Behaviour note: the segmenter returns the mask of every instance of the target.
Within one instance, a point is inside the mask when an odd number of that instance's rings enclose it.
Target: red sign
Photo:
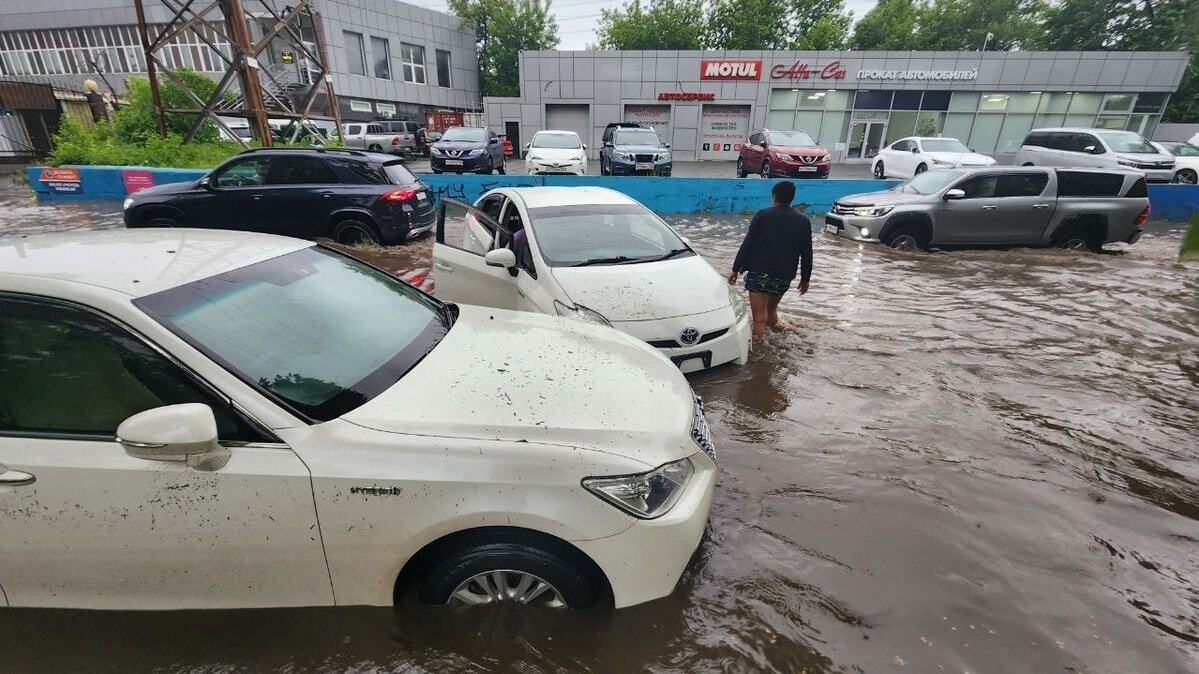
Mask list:
[[[760,60],[753,61],[739,60],[702,60],[700,67],[700,75],[702,80],[757,80],[761,79],[762,64]]]
[[[711,101],[715,100],[715,92],[660,92],[658,95],[658,100],[693,101]]]
[[[58,168],[44,167],[41,172],[39,180],[49,191],[54,193],[77,194],[82,193],[82,184],[79,172],[74,168]]]
[[[149,171],[137,170],[126,170],[121,172],[127,194],[132,194],[138,191],[154,186],[153,174]]]
[[[773,66],[771,70],[771,79],[789,79],[793,80],[810,79],[815,75],[822,79],[833,79],[840,80],[846,77],[846,69],[837,61],[830,62],[822,68],[815,66],[810,67],[802,61],[797,61],[789,66],[782,64]]]

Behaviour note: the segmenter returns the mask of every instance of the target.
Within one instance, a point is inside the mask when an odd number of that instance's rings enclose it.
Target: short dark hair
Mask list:
[[[790,205],[795,196],[796,190],[795,183],[785,180],[775,184],[772,189],[772,195],[775,201],[781,205]]]

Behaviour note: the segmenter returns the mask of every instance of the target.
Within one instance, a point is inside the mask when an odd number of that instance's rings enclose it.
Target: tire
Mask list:
[[[372,144],[366,149],[369,151],[376,152],[380,152],[382,151],[382,147],[380,145],[376,144]]]
[[[909,252],[927,249],[927,243],[923,234],[913,225],[899,225],[887,231],[882,241],[884,245],[894,249]]]
[[[1031,162],[1026,162],[1022,164],[1022,166],[1026,167],[1030,167],[1035,165]]]
[[[882,161],[877,161],[873,169],[873,178],[880,180],[886,179],[885,167]]]
[[[595,605],[602,595],[601,586],[579,562],[571,557],[501,533],[485,536],[464,548],[452,551],[433,564],[418,582],[418,594],[422,602],[429,604],[475,605],[497,603],[508,603],[545,606],[555,608],[585,609]],[[517,593],[523,587],[524,596]]]
[[[484,175],[491,175],[494,170],[494,161],[489,156],[488,165],[485,170],[481,168],[477,173]]]
[[[761,169],[760,174],[762,178],[768,179],[772,177],[772,167],[769,160],[764,160]]]
[[[1079,225],[1066,225],[1054,234],[1052,242],[1054,247],[1070,250],[1079,250],[1086,249],[1096,253],[1101,252],[1103,243],[1092,229]]]
[[[918,175],[928,170],[927,164],[921,163],[915,168],[914,175]]]
[[[745,167],[743,159],[739,157],[736,164],[736,174],[738,178],[746,178],[748,174]]]
[[[334,227],[331,238],[342,245],[356,245],[368,243],[377,245],[381,243],[380,238],[374,227],[368,223],[357,219],[340,220]]]
[[[1181,169],[1175,173],[1173,182],[1181,184],[1197,184],[1199,181],[1199,176],[1194,169]]]

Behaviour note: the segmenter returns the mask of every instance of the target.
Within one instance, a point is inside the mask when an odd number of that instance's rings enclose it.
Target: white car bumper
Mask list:
[[[571,542],[593,560],[605,574],[612,588],[615,608],[622,608],[667,596],[672,592],[701,540],[708,518],[716,477],[716,465],[703,451],[691,456],[695,470],[687,491],[667,514],[653,520],[640,520],[630,528],[618,534],[601,539]]]
[[[648,321],[613,321],[613,327],[649,343],[677,364],[684,373],[694,372],[733,361],[743,365],[747,361],[752,330],[748,311],[736,322],[733,311],[730,307],[700,314]],[[684,331],[693,330],[698,334],[695,341],[689,344],[684,342]]]
[[[578,161],[574,162],[559,160],[526,160],[527,174],[532,175],[555,174],[582,175],[586,175],[586,165],[585,161]]]

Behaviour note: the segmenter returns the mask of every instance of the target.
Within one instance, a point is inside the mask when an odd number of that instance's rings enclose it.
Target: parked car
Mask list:
[[[1073,249],[1086,248],[1098,252],[1106,242],[1136,243],[1150,212],[1144,175],[1134,170],[1061,169],[999,166],[975,169],[931,169],[887,191],[850,195],[837,199],[825,220],[826,232],[861,242],[880,242],[890,247],[909,250],[941,246],[997,245],[1054,246]]]
[[[396,156],[352,150],[281,148],[265,148],[242,152],[195,181],[159,185],[133,193],[124,202],[124,220],[127,227],[196,227],[246,230],[315,239],[327,237],[344,244],[373,243],[389,245],[402,243],[434,228],[433,197],[427,186],[415,177]]]
[[[1173,156],[1175,161],[1175,170],[1173,182],[1184,184],[1196,184],[1199,176],[1199,147],[1189,143],[1164,141],[1152,143],[1161,152]]]
[[[585,175],[587,171],[586,145],[582,143],[577,133],[572,131],[543,130],[536,133],[530,143],[526,144],[526,167],[529,175],[544,174],[558,174]]]
[[[989,156],[976,153],[957,139],[940,137],[908,137],[897,141],[879,151],[872,163],[872,174],[876,179],[897,178],[910,178],[931,168],[941,168],[958,167],[969,168],[990,166],[996,163],[995,159]]]
[[[608,328],[546,316],[442,303],[378,269],[333,250],[285,237],[212,230],[112,230],[27,237],[0,247],[0,355],[0,576],[9,606],[128,610],[389,604],[412,591],[426,603],[471,605],[504,602],[552,607],[629,606],[670,594],[700,541],[707,520],[717,466],[702,409],[678,368],[642,342]]]
[[[431,169],[435,174],[446,172],[460,173],[473,172],[490,175],[494,170],[500,174],[506,174],[506,157],[503,152],[499,137],[490,128],[457,126],[448,128],[439,140],[431,145],[430,152]]]
[[[672,158],[670,150],[670,144],[662,141],[654,130],[634,123],[623,122],[610,124],[605,128],[600,156],[601,164],[601,175],[635,175],[670,176],[672,171]]]
[[[1024,166],[1090,167],[1109,169],[1130,168],[1142,171],[1149,182],[1170,182],[1174,176],[1174,157],[1160,152],[1138,133],[1120,130],[1075,128],[1055,128],[1051,129],[1034,129],[1028,135],[1014,157],[1014,164]]]
[[[830,170],[829,152],[803,131],[775,131],[760,128],[751,134],[746,144],[740,150],[737,162],[737,176],[742,178],[751,173],[760,174],[763,178],[784,177],[805,177],[828,178]]]
[[[387,131],[381,123],[346,123],[342,125],[342,138],[346,147],[361,149],[373,152],[384,152],[399,155],[407,154],[409,150],[402,144],[398,134]]]
[[[591,187],[498,188],[483,195],[473,207],[446,199],[439,207],[437,236],[433,256],[437,295],[454,301],[562,316],[614,327],[656,347],[688,373],[729,362],[746,363],[751,332],[745,304],[740,294],[661,219],[636,201],[610,189]]]

